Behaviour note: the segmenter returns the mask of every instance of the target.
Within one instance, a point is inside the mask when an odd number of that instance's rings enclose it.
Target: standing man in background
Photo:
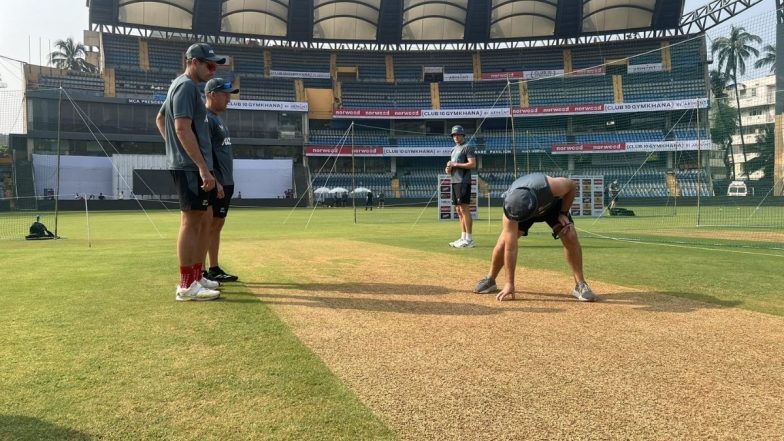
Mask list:
[[[234,191],[233,168],[233,153],[229,131],[218,114],[224,111],[231,100],[231,94],[239,94],[239,89],[234,88],[231,82],[220,78],[212,78],[205,86],[206,106],[208,110],[207,117],[213,156],[215,177],[217,181],[223,188],[224,197],[216,199],[213,205],[213,215],[208,230],[209,237],[208,250],[210,265],[209,270],[203,273],[204,278],[218,282],[233,282],[238,280],[238,276],[225,273],[221,268],[218,260],[220,244],[220,237],[230,205]]]
[[[461,230],[461,238],[448,244],[452,247],[459,248],[471,248],[475,246],[472,236],[472,220],[470,210],[471,186],[471,170],[476,169],[476,157],[474,147],[465,142],[465,132],[462,126],[456,125],[451,128],[451,136],[455,144],[450,159],[446,165],[445,172],[451,175],[452,201],[455,206],[460,220]]]
[[[369,190],[366,194],[366,198],[365,211],[369,210],[367,209],[369,208],[371,212],[373,209],[373,195],[372,190]]]
[[[208,211],[211,200],[216,197],[216,181],[212,173],[213,160],[207,123],[207,111],[197,84],[205,82],[212,78],[219,64],[225,63],[225,58],[216,55],[212,47],[205,43],[195,43],[186,50],[185,72],[174,80],[170,86],[166,99],[156,118],[156,124],[165,142],[168,167],[171,173],[178,194],[181,213],[181,221],[177,243],[177,251],[180,271],[180,281],[175,292],[175,299],[179,301],[198,300],[213,300],[219,297],[218,283],[202,278],[202,263],[207,247],[207,235],[203,228]]]

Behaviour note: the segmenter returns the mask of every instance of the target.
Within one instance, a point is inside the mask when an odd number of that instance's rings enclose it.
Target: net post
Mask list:
[[[355,141],[354,137],[355,133],[355,128],[353,120],[350,126],[351,134],[351,147],[352,169],[352,190],[354,193],[352,196],[352,203],[354,220],[354,224],[357,224],[357,216],[356,197],[356,193],[354,190],[356,189],[355,172],[355,154],[354,156]],[[338,157],[340,156],[338,152]]]
[[[697,100],[695,104],[697,118],[697,160],[698,168],[701,172],[697,174],[697,209],[696,226],[699,227],[700,225],[701,199],[701,174],[702,168],[701,145],[701,134],[699,101]]]
[[[56,150],[56,171],[55,194],[55,211],[54,232],[55,238],[59,237],[58,230],[58,221],[60,190],[60,183],[61,139],[61,122],[62,120],[61,115],[62,99],[63,89],[61,84],[59,88],[58,99],[57,135]]]

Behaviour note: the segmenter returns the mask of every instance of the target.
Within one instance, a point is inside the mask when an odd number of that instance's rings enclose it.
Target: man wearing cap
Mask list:
[[[197,84],[205,82],[212,78],[219,64],[225,64],[225,58],[217,55],[211,46],[205,43],[195,43],[186,50],[185,72],[174,80],[170,86],[166,99],[156,118],[156,124],[165,142],[168,168],[171,172],[179,198],[181,214],[181,221],[177,244],[177,248],[180,271],[180,282],[176,288],[175,297],[176,301],[199,300],[213,300],[219,297],[218,283],[204,279],[202,275],[202,263],[207,247],[207,234],[203,230],[206,216],[211,215],[207,210],[216,193],[216,181],[212,173],[213,159],[207,122],[207,111]]]
[[[503,228],[493,252],[489,274],[476,285],[474,293],[488,293],[497,291],[495,279],[502,268],[506,267],[506,283],[495,299],[501,301],[515,299],[515,272],[518,249],[518,240],[520,236],[527,236],[529,230],[534,223],[545,222],[553,229],[553,238],[560,238],[564,247],[565,256],[572,270],[576,285],[571,294],[581,301],[594,301],[596,297],[584,279],[582,263],[582,251],[570,212],[577,190],[577,184],[570,179],[561,177],[551,177],[541,173],[533,173],[521,177],[514,181],[505,194]]]
[[[228,129],[218,114],[224,111],[231,100],[231,94],[239,94],[239,89],[234,88],[231,82],[220,78],[213,78],[206,83],[205,88],[207,115],[213,157],[215,178],[222,187],[224,196],[215,200],[213,207],[211,223],[208,227],[209,240],[208,245],[208,252],[210,263],[209,271],[205,271],[203,276],[207,279],[219,282],[232,282],[237,281],[239,277],[224,272],[219,265],[218,259],[220,244],[220,236],[229,208],[234,191],[233,168],[233,155],[231,141]]]
[[[460,220],[461,228],[461,238],[448,244],[452,247],[459,248],[471,248],[475,246],[472,236],[472,219],[470,211],[471,185],[471,170],[476,169],[476,161],[475,150],[473,146],[465,142],[465,132],[462,126],[456,125],[451,128],[451,136],[455,144],[450,159],[446,165],[445,172],[450,175],[452,190],[452,200]]]

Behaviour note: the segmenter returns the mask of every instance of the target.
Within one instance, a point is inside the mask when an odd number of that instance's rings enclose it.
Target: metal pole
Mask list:
[[[60,171],[61,149],[61,114],[62,92],[63,92],[62,85],[60,85],[59,92],[58,107],[57,130],[56,157],[56,171],[55,194],[55,217],[54,230],[55,238],[59,237],[58,232],[58,217],[59,209],[60,187]]]
[[[518,174],[516,158],[516,139],[514,121],[514,116],[511,111],[512,107],[511,88],[511,83],[507,77],[507,87],[508,97],[510,112],[511,123],[512,135],[512,148],[513,164],[514,178],[518,177]]]
[[[90,228],[89,219],[88,198],[87,199],[85,196],[84,200],[85,208],[86,220],[87,238],[88,248],[91,248]]]
[[[351,140],[352,174],[352,191],[356,190],[355,173],[355,166],[354,143],[354,123],[353,120],[350,127],[351,129]],[[354,224],[357,224],[357,219],[356,196],[356,191],[352,196],[352,203],[354,215]]]
[[[701,141],[700,112],[699,105],[700,104],[696,103],[697,111],[697,137],[698,135],[697,144],[698,148],[697,152],[698,160],[698,169],[700,173],[698,173],[697,178],[697,227],[701,226],[700,225],[701,205],[701,175],[702,171],[701,154]]]

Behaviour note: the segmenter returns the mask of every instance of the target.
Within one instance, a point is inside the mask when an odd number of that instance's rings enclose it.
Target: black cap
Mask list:
[[[186,58],[191,59],[199,59],[212,61],[218,64],[225,64],[226,58],[215,54],[214,50],[209,44],[205,43],[195,43],[188,48],[186,52]]]
[[[512,221],[523,221],[532,217],[538,207],[538,201],[534,192],[525,187],[510,189],[506,194],[504,200],[503,208],[505,216]]]
[[[214,92],[226,92],[232,94],[239,93],[239,89],[232,86],[232,82],[221,78],[213,78],[207,82],[204,89],[205,93]]]

